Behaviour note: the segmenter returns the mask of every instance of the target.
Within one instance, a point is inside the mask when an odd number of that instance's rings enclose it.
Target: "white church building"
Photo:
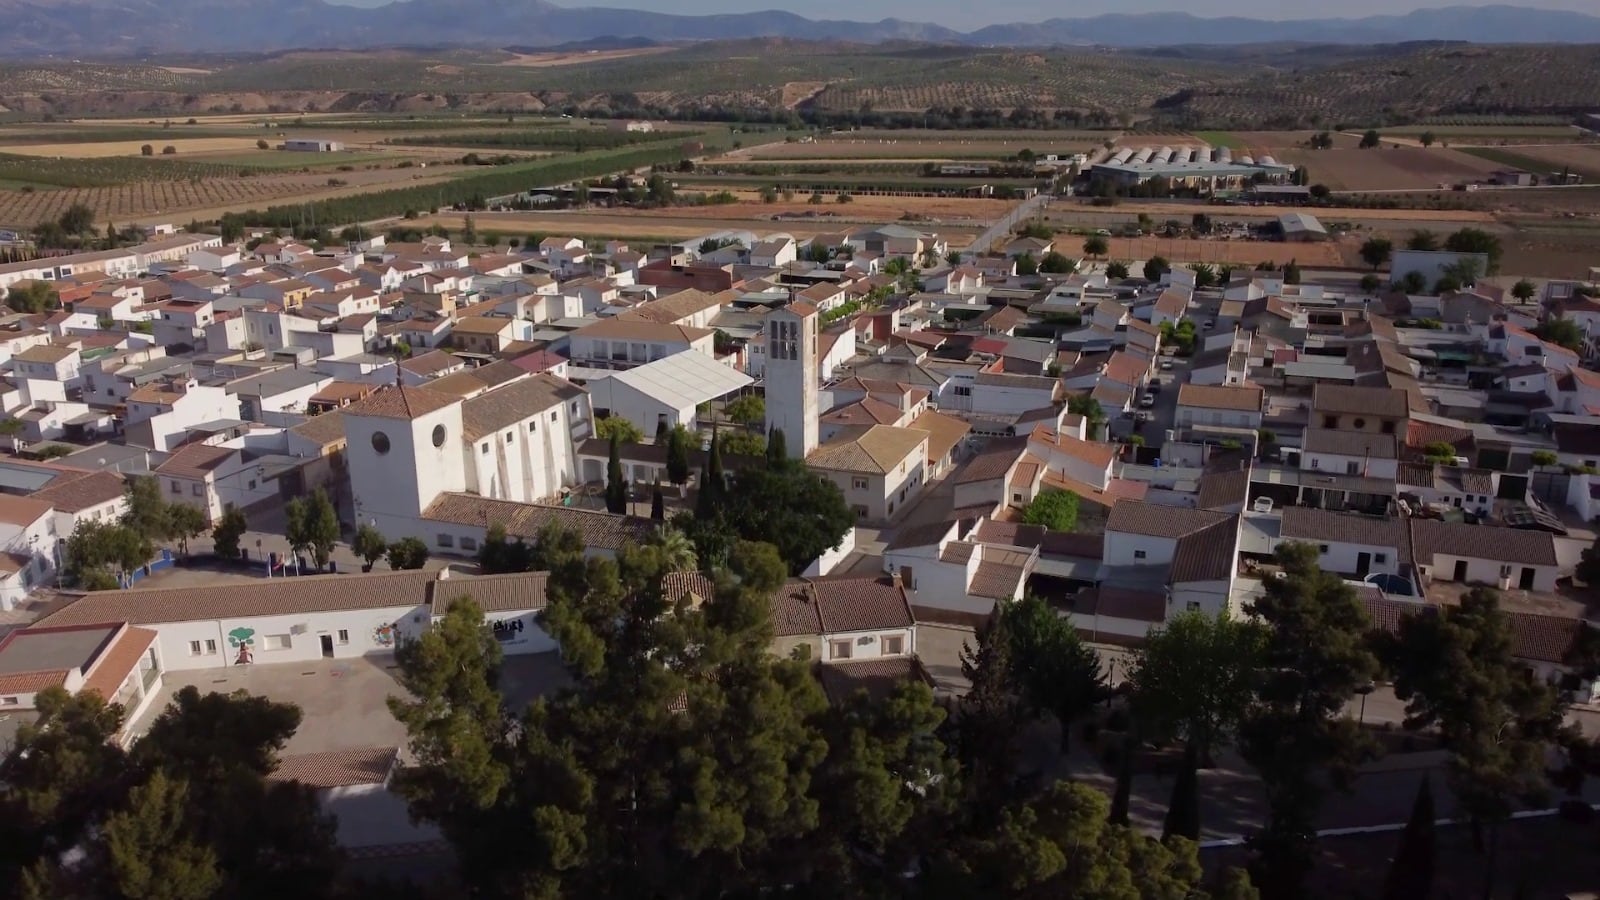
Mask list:
[[[372,524],[389,539],[419,537],[434,550],[471,550],[428,521],[430,508],[451,499],[456,520],[463,500],[483,501],[486,530],[489,510],[552,500],[577,481],[576,444],[591,433],[590,396],[576,385],[547,373],[519,379],[465,400],[427,387],[389,386],[342,410],[348,446],[348,462],[357,524]]]

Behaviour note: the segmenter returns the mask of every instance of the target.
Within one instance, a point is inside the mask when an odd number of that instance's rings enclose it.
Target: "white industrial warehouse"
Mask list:
[[[1107,160],[1092,166],[1090,173],[1091,179],[1108,180],[1126,186],[1140,184],[1157,177],[1168,178],[1174,186],[1212,190],[1238,187],[1262,177],[1269,182],[1280,182],[1292,176],[1294,166],[1281,163],[1270,155],[1252,156],[1247,154],[1235,155],[1230,147],[1184,146],[1118,147]]]

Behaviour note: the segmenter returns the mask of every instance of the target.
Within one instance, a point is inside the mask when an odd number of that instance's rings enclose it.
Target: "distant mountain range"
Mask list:
[[[646,39],[662,42],[769,37],[860,42],[914,41],[979,46],[1095,45],[1132,48],[1183,45],[1226,45],[1275,43],[1376,44],[1415,41],[1463,41],[1479,43],[1600,43],[1600,16],[1506,6],[1441,8],[1366,18],[1275,21],[1244,18],[1203,18],[1183,13],[1120,14],[989,26],[967,34],[937,25],[893,19],[867,23],[808,19],[786,11],[696,16],[606,8],[568,8],[537,0],[401,0],[374,9],[335,5],[317,0],[63,0],[0,0],[0,56],[120,56],[151,52],[195,54],[294,49],[456,45],[541,47],[606,39]]]

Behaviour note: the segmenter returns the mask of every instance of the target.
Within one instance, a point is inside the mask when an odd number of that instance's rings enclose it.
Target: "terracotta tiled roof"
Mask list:
[[[859,691],[865,691],[871,700],[881,701],[889,697],[898,686],[904,683],[922,683],[932,687],[934,683],[915,656],[901,656],[818,664],[817,675],[831,703],[840,704]]]
[[[1031,554],[1026,552],[1003,549],[993,546],[984,547],[981,559],[968,587],[968,593],[975,596],[999,600],[1013,598],[1022,581],[1027,575]]]
[[[289,429],[291,433],[325,447],[331,444],[342,443],[345,439],[345,429],[342,410],[332,410],[311,417]]]
[[[1237,518],[1232,516],[1224,520],[1189,533],[1178,539],[1169,572],[1169,578],[1172,583],[1227,580],[1234,569],[1234,553],[1237,541]]]
[[[1073,599],[1072,612],[1090,622],[1095,615],[1153,623],[1163,622],[1166,618],[1167,604],[1164,591],[1146,591],[1104,584],[1079,592]]]
[[[119,689],[129,674],[139,667],[140,661],[157,638],[157,631],[129,626],[118,638],[114,644],[101,654],[84,683],[83,690],[97,692],[108,701],[114,700]]]
[[[1325,541],[1370,546],[1396,548],[1399,560],[1411,559],[1411,543],[1408,539],[1404,520],[1395,517],[1362,515],[1358,513],[1336,512],[1297,506],[1282,508],[1281,536],[1285,539],[1312,542]]]
[[[422,387],[390,385],[345,408],[345,415],[410,420],[437,411],[457,402],[457,398]]]
[[[843,425],[868,425],[875,424],[894,425],[899,421],[903,413],[899,408],[869,396],[856,401],[839,405],[821,415],[820,422]]]
[[[1198,503],[1201,508],[1211,509],[1245,503],[1248,495],[1249,481],[1249,472],[1247,468],[1239,468],[1234,470],[1204,473],[1200,480],[1200,489],[1198,495]]]
[[[28,348],[12,357],[18,361],[54,364],[75,355],[78,351],[72,348],[49,344],[39,344]]]
[[[1395,459],[1397,455],[1396,439],[1394,435],[1321,428],[1307,428],[1303,440],[1305,452],[1320,453],[1385,460]]]
[[[201,444],[190,444],[181,448],[154,470],[158,474],[184,478],[203,479],[210,473],[241,451],[234,449]]]
[[[672,324],[700,312],[726,305],[734,298],[733,291],[710,294],[694,289],[687,289],[640,305],[618,315],[619,319],[643,321],[661,324]]]
[[[587,338],[618,339],[636,341],[674,341],[693,342],[712,334],[712,330],[696,327],[659,323],[638,319],[626,319],[619,316],[601,320],[576,331],[573,335]]]
[[[455,574],[443,580],[433,571],[406,571],[364,575],[333,575],[261,580],[244,583],[164,589],[158,588],[91,593],[69,601],[38,621],[37,626],[64,626],[126,621],[135,624],[148,624],[289,615],[317,612],[411,606],[417,608],[430,607],[437,593],[452,598],[475,593],[479,580],[499,594],[518,585]],[[521,608],[535,608],[543,602],[532,590],[543,584],[543,573],[524,573],[517,576],[527,588]]]
[[[1231,515],[1214,511],[1168,506],[1137,501],[1124,501],[1112,506],[1105,527],[1105,531],[1165,538],[1180,538],[1186,535],[1231,519]]]
[[[1547,532],[1450,522],[1432,519],[1412,518],[1410,522],[1411,539],[1417,563],[1431,566],[1436,554],[1535,566],[1558,566],[1553,536]]]
[[[267,776],[269,781],[284,782],[295,781],[312,788],[321,789],[386,783],[396,764],[399,752],[397,748],[376,747],[323,752],[283,757],[274,771]]]
[[[714,599],[716,591],[715,583],[705,574],[698,572],[674,572],[664,576],[662,586],[663,600],[669,604],[677,602],[686,596],[691,596],[703,601]]]
[[[807,466],[831,470],[875,474],[888,474],[928,441],[928,432],[912,429],[881,425],[866,426],[852,426],[843,430],[827,443],[814,450],[806,459]]]
[[[1519,659],[1566,665],[1586,625],[1579,619],[1514,611],[1504,611],[1512,636],[1512,655]],[[1373,629],[1393,633],[1398,630],[1401,619],[1408,616],[1433,615],[1451,608],[1420,601],[1388,598],[1372,587],[1358,588],[1358,596],[1364,606]]]
[[[1404,391],[1389,388],[1359,387],[1318,383],[1313,388],[1312,410],[1318,413],[1351,414],[1366,414],[1387,418],[1406,418],[1410,409],[1409,402]]]
[[[441,350],[432,350],[402,361],[398,364],[401,369],[417,375],[431,376],[445,370],[463,365],[462,361]]]
[[[1082,440],[1072,435],[1057,431],[1044,425],[1038,425],[1029,437],[1030,446],[1036,445],[1049,448],[1050,452],[1061,452],[1099,468],[1109,466],[1115,457],[1115,450],[1112,445]]]
[[[786,636],[830,634],[910,627],[914,622],[905,591],[895,580],[887,577],[855,576],[833,576],[786,582],[769,600],[775,636]]]
[[[30,525],[49,513],[53,508],[51,504],[40,499],[4,494],[0,494],[0,522],[23,527]]]
[[[1262,388],[1251,386],[1226,386],[1185,383],[1180,386],[1177,405],[1199,408],[1255,412],[1261,411],[1264,397]]]
[[[578,531],[586,547],[616,550],[629,541],[639,541],[648,535],[652,525],[646,520],[603,512],[491,499],[466,493],[443,493],[424,511],[422,518],[430,521],[488,528],[496,523],[505,529],[509,538],[535,539],[546,524],[556,522]]]
[[[536,376],[526,377],[467,400],[462,404],[463,438],[470,441],[505,428],[558,406],[566,400],[583,395],[583,389],[554,375],[542,374]]]
[[[7,674],[0,675],[0,695],[11,695],[36,693],[49,687],[64,685],[68,673],[67,669],[53,671],[38,671]]]
[[[965,484],[1004,478],[1013,465],[1027,452],[1028,439],[1024,437],[991,440],[983,451],[965,462],[953,475],[953,484]]]

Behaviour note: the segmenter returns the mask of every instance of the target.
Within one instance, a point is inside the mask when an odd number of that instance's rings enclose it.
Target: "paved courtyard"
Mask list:
[[[391,656],[374,656],[365,658],[247,666],[164,673],[163,693],[136,724],[136,731],[144,733],[180,689],[193,685],[203,693],[242,691],[299,706],[304,714],[300,728],[283,749],[283,756],[372,747],[400,747],[406,743],[405,730],[389,713],[386,698],[404,693],[396,680],[397,665]],[[519,711],[535,697],[558,690],[567,680],[556,653],[507,657],[501,684],[509,709]]]

